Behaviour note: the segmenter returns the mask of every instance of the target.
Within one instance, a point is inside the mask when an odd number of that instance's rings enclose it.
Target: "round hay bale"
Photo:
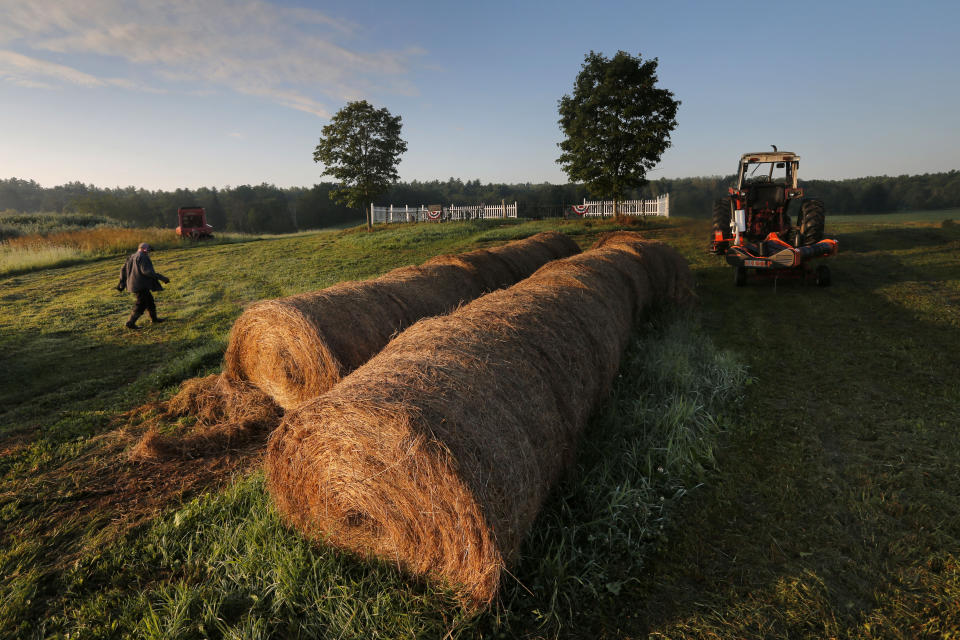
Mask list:
[[[397,336],[385,349],[322,396],[291,411],[270,438],[266,460],[268,487],[283,518],[312,539],[324,541],[366,557],[378,557],[456,588],[468,608],[484,607],[495,597],[503,567],[516,559],[521,543],[552,487],[573,459],[577,440],[595,404],[608,391],[637,318],[657,297],[638,249],[608,246],[548,264],[513,287],[488,294],[446,316],[424,319]]]
[[[384,345],[398,328],[409,324],[408,311],[402,302],[374,285],[356,282],[344,282],[320,291],[254,303],[240,316],[232,328],[226,353],[224,375],[232,381],[247,381],[258,387],[286,409],[317,395],[334,384],[344,375],[364,362]]]
[[[456,255],[442,255],[429,260],[426,264],[455,264],[476,272],[485,291],[491,291],[509,286],[529,276],[546,262],[580,253],[580,247],[567,235],[553,231],[539,233],[532,236],[490,249],[482,249]]]
[[[639,256],[649,273],[657,295],[680,301],[686,301],[693,296],[693,279],[686,261],[679,253],[662,243],[647,241],[639,232],[623,231],[617,231],[602,234],[594,246],[595,248],[615,246],[628,250]]]
[[[425,265],[441,264],[446,265],[455,265],[474,274],[483,291],[487,292],[506,287],[517,281],[510,267],[501,257],[491,250],[480,249],[456,255],[440,255],[429,260]]]
[[[566,257],[580,252],[579,247],[570,237],[558,232],[543,232],[490,250],[506,263],[514,277],[514,283],[529,276],[544,264],[552,260]]]
[[[406,327],[424,317],[447,313],[463,302],[471,300],[481,295],[485,292],[479,281],[476,269],[467,265],[432,263],[426,263],[422,265],[396,269],[370,281],[369,285],[372,289],[397,301],[405,314],[401,325],[390,326],[390,335],[401,328]]]
[[[224,376],[235,382],[247,381],[264,391],[286,410],[324,392],[383,348],[394,334],[424,317],[446,313],[492,289],[506,286],[530,274],[547,261],[579,251],[577,245],[563,234],[543,233],[493,249],[431,260],[420,266],[401,267],[370,281],[341,283],[323,290],[252,304],[238,319],[232,328],[225,356]]]

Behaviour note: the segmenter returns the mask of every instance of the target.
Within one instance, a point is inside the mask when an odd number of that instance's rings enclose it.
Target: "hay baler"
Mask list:
[[[182,207],[178,208],[178,225],[176,229],[177,235],[183,238],[188,238],[194,240],[213,238],[212,226],[206,223],[204,207]]]
[[[831,280],[829,268],[822,263],[813,269],[810,264],[814,259],[834,256],[838,249],[837,240],[824,238],[825,208],[822,201],[804,197],[803,189],[798,185],[799,156],[790,152],[781,152],[773,145],[773,152],[743,153],[738,166],[736,187],[729,187],[728,196],[715,201],[713,209],[713,234],[710,252],[725,255],[726,262],[735,268],[735,285],[745,285],[748,271],[767,276],[805,278],[812,274],[819,286],[828,286]],[[791,224],[790,202],[799,202],[795,225]]]

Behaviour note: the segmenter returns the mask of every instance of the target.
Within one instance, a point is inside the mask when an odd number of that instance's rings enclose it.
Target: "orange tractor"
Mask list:
[[[176,229],[176,234],[182,238],[188,238],[192,240],[197,240],[213,238],[212,228],[214,228],[206,222],[205,211],[204,207],[180,207],[178,210],[178,226]]]
[[[828,286],[831,280],[829,267],[821,263],[813,270],[810,264],[814,259],[835,256],[838,249],[837,240],[824,238],[825,208],[822,201],[803,197],[804,193],[798,182],[799,155],[778,151],[775,145],[772,152],[747,153],[740,158],[736,186],[729,188],[727,197],[716,200],[713,207],[713,235],[710,252],[725,255],[727,263],[735,268],[735,285],[746,285],[748,271],[765,276],[806,278],[812,275],[819,286]],[[791,213],[788,209],[796,210],[796,225],[792,224]]]

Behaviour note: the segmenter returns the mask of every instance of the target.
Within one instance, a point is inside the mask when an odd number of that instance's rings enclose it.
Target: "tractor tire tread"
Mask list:
[[[825,222],[825,208],[824,204],[821,200],[811,199],[804,199],[801,205],[800,222],[799,228],[800,245],[805,246],[815,244],[824,238]]]
[[[731,213],[730,200],[727,198],[719,198],[714,201],[712,218],[713,220],[713,232],[719,231],[726,235],[730,234]]]

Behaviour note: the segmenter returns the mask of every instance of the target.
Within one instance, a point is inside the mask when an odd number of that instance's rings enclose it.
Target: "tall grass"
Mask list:
[[[173,230],[153,228],[142,229],[101,227],[91,229],[67,231],[59,231],[54,233],[28,235],[10,239],[3,245],[13,250],[27,251],[52,247],[66,247],[76,249],[84,253],[110,255],[124,251],[134,251],[140,242],[147,242],[158,247],[167,248],[177,245],[179,241]]]
[[[72,247],[56,246],[39,246],[27,248],[13,248],[0,243],[0,275],[18,273],[74,264],[84,260],[86,256],[81,250]]]
[[[22,213],[9,210],[0,212],[0,241],[25,235],[44,234],[55,232],[104,227],[121,227],[125,226],[122,222],[106,216],[93,214],[65,213]]]
[[[177,245],[179,241],[173,230],[163,229],[137,229],[101,227],[98,228],[19,236],[0,243],[0,275],[22,272],[71,264],[85,260],[128,253],[135,250],[140,242],[147,242],[159,248],[168,248]]]
[[[0,276],[68,265],[103,257],[115,256],[133,252],[141,242],[147,242],[156,248],[167,249],[183,246],[193,241],[180,239],[172,229],[147,228],[143,229],[102,226],[93,228],[26,235],[10,238],[0,244]],[[266,236],[251,236],[235,233],[220,233],[212,240],[202,241],[209,244],[243,242]]]

